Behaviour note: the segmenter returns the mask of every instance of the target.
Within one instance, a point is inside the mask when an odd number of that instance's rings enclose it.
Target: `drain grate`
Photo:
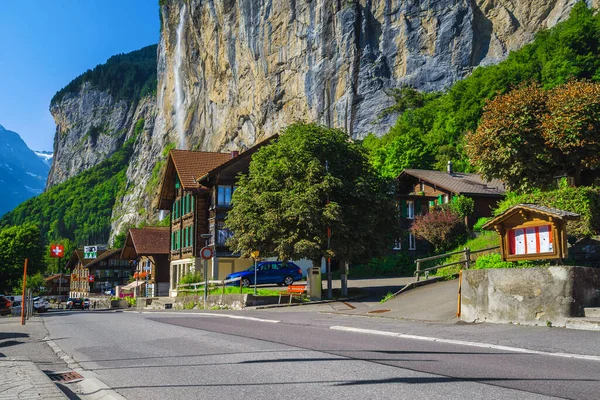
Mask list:
[[[73,382],[75,381],[84,379],[85,378],[76,372],[70,371],[66,371],[68,372],[48,373],[47,374],[53,382],[62,382],[64,383],[69,382]]]
[[[375,311],[370,311],[367,313],[372,314],[383,313],[391,311],[392,310],[373,310]]]

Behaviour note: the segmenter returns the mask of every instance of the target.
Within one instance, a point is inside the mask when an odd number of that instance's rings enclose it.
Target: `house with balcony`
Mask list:
[[[83,249],[79,249],[75,251],[66,264],[66,268],[71,271],[71,280],[70,284],[69,297],[84,297],[94,294],[101,294],[118,286],[127,284],[130,278],[133,274],[133,264],[126,260],[121,258],[122,249],[102,250],[98,250],[95,258],[87,258]]]
[[[176,296],[178,282],[184,275],[203,271],[203,260],[200,256],[201,249],[207,245],[213,248],[213,258],[208,261],[208,269],[209,279],[222,279],[228,274],[248,268],[252,263],[251,259],[241,258],[228,249],[224,242],[233,234],[223,226],[227,213],[231,208],[231,198],[236,188],[237,175],[242,172],[247,174],[252,154],[275,137],[272,137],[243,152],[220,153],[196,151],[170,150],[159,193],[159,209],[171,211],[170,237],[170,292],[170,296]],[[207,240],[201,235],[208,235]]]
[[[170,227],[145,227],[143,228],[133,228],[129,229],[121,255],[121,259],[133,261],[134,267],[134,276],[142,276],[142,279],[137,279],[123,287],[123,290],[132,292],[135,295],[152,297],[169,295],[169,277]]]
[[[396,244],[394,250],[424,251],[428,250],[428,243],[416,239],[410,230],[416,216],[425,213],[437,206],[452,202],[454,198],[461,195],[473,199],[474,203],[474,213],[465,220],[468,227],[472,228],[479,218],[492,216],[492,210],[497,207],[498,202],[504,197],[505,187],[503,183],[497,179],[486,181],[479,174],[454,172],[450,161],[446,171],[425,170],[417,169],[406,169],[398,177],[398,201],[401,212],[403,236]]]

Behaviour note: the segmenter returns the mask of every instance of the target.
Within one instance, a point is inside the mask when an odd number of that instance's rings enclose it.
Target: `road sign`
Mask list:
[[[84,259],[92,259],[97,257],[97,246],[84,246]]]
[[[59,258],[63,258],[64,256],[64,246],[59,244],[51,244],[50,249],[50,256],[52,257]]]
[[[251,254],[252,258],[256,259],[258,258],[260,253],[259,252],[258,250],[251,252]]]
[[[203,259],[208,260],[212,258],[213,256],[213,252],[212,248],[208,247],[204,247],[203,249],[202,247],[200,254]]]

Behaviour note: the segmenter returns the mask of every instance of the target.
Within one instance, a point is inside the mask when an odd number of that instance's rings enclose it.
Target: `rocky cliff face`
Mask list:
[[[97,90],[88,83],[84,83],[77,94],[67,96],[60,102],[51,106],[50,110],[56,122],[56,132],[54,140],[54,159],[47,183],[47,187],[60,183],[86,169],[98,164],[112,155],[133,133],[133,128],[137,120],[144,118],[149,119],[153,118],[155,98],[149,97],[142,100],[136,105],[123,100],[116,102],[108,91]]]
[[[465,76],[475,67],[500,61],[511,51],[532,40],[536,31],[549,27],[566,18],[575,0],[527,0],[516,2],[501,0],[440,0],[436,1],[364,0],[223,0],[178,0],[161,7],[163,24],[159,54],[158,86],[160,127],[184,149],[227,150],[247,147],[294,121],[309,120],[344,129],[357,139],[371,132],[380,135],[387,131],[395,119],[393,115],[383,119],[376,116],[392,103],[385,90],[407,84],[422,90],[441,90]]]

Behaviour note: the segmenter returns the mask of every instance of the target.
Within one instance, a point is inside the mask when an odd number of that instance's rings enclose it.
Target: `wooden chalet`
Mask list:
[[[252,154],[274,137],[243,152],[222,153],[176,150],[170,151],[162,181],[159,197],[159,209],[171,211],[170,240],[170,295],[175,297],[179,280],[186,274],[203,271],[203,260],[200,256],[200,250],[207,245],[213,247],[214,254],[208,268],[210,279],[223,279],[227,274],[247,268],[251,265],[252,260],[243,258],[231,253],[225,245],[225,241],[232,234],[224,226],[225,217],[231,206],[231,197],[235,189],[236,177],[241,172],[247,173]],[[209,239],[201,238],[203,234],[211,235]]]
[[[396,242],[395,250],[417,250],[417,246],[426,251],[427,242],[419,243],[409,230],[413,223],[415,216],[425,213],[433,207],[451,202],[456,197],[462,195],[474,199],[474,212],[472,216],[468,217],[466,223],[470,229],[480,217],[492,217],[492,210],[504,196],[505,189],[503,184],[500,180],[494,179],[488,182],[479,175],[470,173],[454,172],[451,163],[449,162],[447,171],[422,170],[418,169],[406,169],[398,177],[398,188],[399,206],[401,210],[402,222],[402,228],[406,233],[401,241]]]
[[[122,259],[134,261],[135,270],[138,274],[143,276],[141,280],[136,280],[129,284],[124,286],[123,289],[132,291],[141,296],[145,296],[147,291],[148,297],[165,296],[169,296],[169,249],[170,243],[169,236],[171,231],[169,227],[145,227],[143,228],[131,228],[128,232],[124,247],[121,254]],[[149,274],[147,280],[145,274]],[[146,282],[148,282],[148,286],[146,289]]]
[[[68,261],[66,266],[71,272],[71,280],[69,297],[84,297],[93,294],[102,294],[106,291],[112,289],[117,286],[127,284],[133,273],[132,263],[121,258],[122,249],[106,250],[98,250],[96,258],[91,259],[85,258],[83,249],[76,250]]]
[[[67,274],[53,274],[45,279],[46,291],[45,296],[56,296],[58,299],[58,295],[64,301],[69,294],[70,288],[70,281],[71,275]]]

